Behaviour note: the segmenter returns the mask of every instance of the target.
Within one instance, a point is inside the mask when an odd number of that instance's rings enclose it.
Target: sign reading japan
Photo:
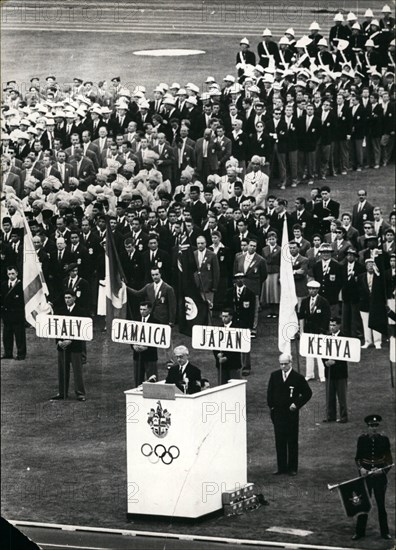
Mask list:
[[[43,338],[55,338],[71,340],[76,340],[91,341],[93,338],[93,320],[87,317],[82,317],[55,315],[47,315],[39,314],[36,318],[36,336]]]
[[[318,334],[302,333],[300,341],[300,354],[305,357],[318,357],[353,362],[359,362],[361,353],[361,344],[360,339],[327,335]]]
[[[124,320],[118,319],[114,319],[112,323],[112,341],[119,343],[134,344],[160,348],[169,348],[171,344],[171,327],[167,325]]]
[[[197,349],[231,351],[247,353],[250,352],[251,346],[251,334],[250,329],[230,328],[215,326],[208,326],[194,325],[192,332],[192,348]]]

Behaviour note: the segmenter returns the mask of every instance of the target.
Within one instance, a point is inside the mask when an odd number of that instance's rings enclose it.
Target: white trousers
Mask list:
[[[382,339],[382,335],[378,332],[369,328],[369,312],[360,311],[363,327],[364,334],[365,344],[381,344]]]
[[[318,358],[308,357],[306,359],[306,378],[315,378],[315,374],[314,369],[315,365],[315,361],[317,362],[319,379],[324,381],[325,379],[325,370],[324,365],[322,359]]]

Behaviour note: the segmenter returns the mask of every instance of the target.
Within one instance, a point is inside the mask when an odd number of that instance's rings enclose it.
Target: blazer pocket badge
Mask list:
[[[334,274],[330,274],[329,278],[330,280],[330,281],[334,282],[336,279],[336,275]]]
[[[243,303],[243,308],[248,309],[250,304],[248,304],[250,303],[246,301],[244,302]]]

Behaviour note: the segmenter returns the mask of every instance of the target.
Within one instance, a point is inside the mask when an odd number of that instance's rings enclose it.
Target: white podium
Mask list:
[[[186,395],[174,392],[175,387],[161,383],[144,385],[151,397],[144,397],[141,388],[126,391],[127,472],[128,492],[127,516],[141,515],[162,516],[178,518],[199,518],[222,509],[222,492],[247,484],[246,400],[246,380],[231,380],[226,384],[191,395]],[[172,394],[165,397],[165,393]]]

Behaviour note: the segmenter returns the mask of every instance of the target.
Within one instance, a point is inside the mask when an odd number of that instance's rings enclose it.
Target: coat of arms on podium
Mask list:
[[[153,407],[148,414],[148,419],[147,421],[154,435],[159,438],[163,438],[167,435],[169,428],[171,424],[171,413],[167,409],[163,409],[160,401],[157,401],[157,406],[156,411]]]

